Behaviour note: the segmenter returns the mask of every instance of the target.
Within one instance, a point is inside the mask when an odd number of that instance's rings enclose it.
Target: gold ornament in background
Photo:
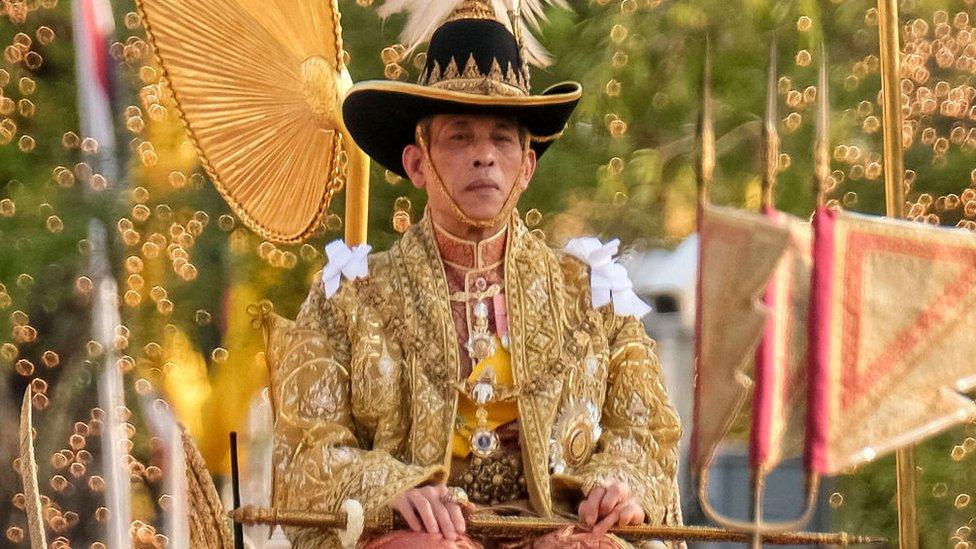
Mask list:
[[[409,212],[401,210],[394,212],[392,219],[392,224],[395,231],[401,234],[407,231],[412,223]]]
[[[246,226],[265,239],[279,243],[297,243],[312,235],[326,216],[331,198],[346,184],[357,198],[353,210],[364,209],[368,182],[368,159],[354,144],[341,122],[341,101],[352,82],[344,63],[337,1],[249,0],[137,0],[137,6],[165,77],[173,91],[182,118],[207,171],[221,195]]]

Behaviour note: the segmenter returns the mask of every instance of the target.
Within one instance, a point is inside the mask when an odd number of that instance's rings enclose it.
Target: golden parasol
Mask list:
[[[281,243],[299,242],[311,235],[322,221],[334,193],[347,186],[346,239],[350,245],[364,242],[368,188],[368,158],[354,145],[341,120],[341,101],[352,82],[344,64],[339,13],[336,0],[136,0],[139,13],[187,129],[216,188],[245,225],[264,238]]]

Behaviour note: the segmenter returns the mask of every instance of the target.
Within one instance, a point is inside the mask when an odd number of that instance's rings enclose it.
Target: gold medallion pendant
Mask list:
[[[471,450],[474,455],[483,458],[489,457],[495,453],[500,445],[498,435],[492,430],[486,428],[478,427],[473,433],[470,439]]]

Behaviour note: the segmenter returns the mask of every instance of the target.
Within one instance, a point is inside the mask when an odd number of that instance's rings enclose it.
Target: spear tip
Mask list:
[[[706,34],[705,43],[705,48],[702,74],[701,103],[697,135],[699,155],[698,176],[698,201],[700,206],[707,202],[709,189],[713,176],[715,164],[715,142],[712,115],[711,94],[711,51],[710,38]]]

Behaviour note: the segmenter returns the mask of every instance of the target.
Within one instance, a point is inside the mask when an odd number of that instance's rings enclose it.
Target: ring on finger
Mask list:
[[[461,505],[470,502],[467,493],[462,488],[456,487],[448,487],[446,492],[439,498],[442,503],[453,503]]]

